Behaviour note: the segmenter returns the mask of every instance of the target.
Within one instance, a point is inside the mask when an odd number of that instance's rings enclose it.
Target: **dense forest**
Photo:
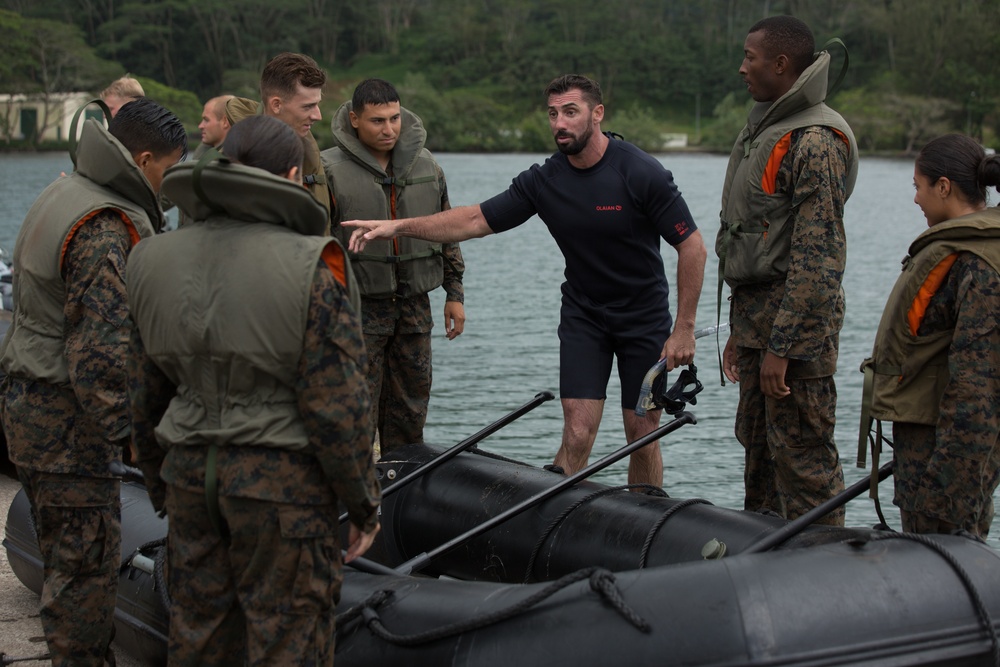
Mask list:
[[[595,77],[604,88],[608,119],[604,125],[650,151],[661,150],[665,133],[686,133],[692,147],[727,150],[744,119],[750,99],[738,74],[746,30],[761,17],[783,13],[799,16],[814,29],[818,47],[837,36],[847,45],[850,66],[842,86],[829,101],[849,119],[864,150],[911,152],[929,138],[946,131],[968,132],[991,146],[1000,134],[1000,66],[1000,16],[994,0],[473,0],[371,0],[363,3],[323,0],[0,0],[0,35],[6,56],[0,61],[0,93],[96,92],[125,71],[140,78],[150,95],[173,109],[193,131],[204,99],[225,92],[255,97],[259,72],[270,57],[281,51],[300,51],[315,57],[330,75],[323,107],[327,119],[362,77],[380,76],[396,83],[405,105],[424,118],[433,151],[550,151],[552,144],[544,117],[540,90],[556,75],[574,71]],[[835,70],[845,61],[844,51],[831,47]],[[326,121],[316,131],[322,146],[330,141]]]

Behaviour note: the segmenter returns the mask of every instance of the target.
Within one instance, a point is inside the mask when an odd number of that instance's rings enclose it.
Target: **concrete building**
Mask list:
[[[70,93],[30,94],[0,94],[0,141],[8,143],[12,141],[66,141],[70,135],[70,127],[74,115],[81,106],[95,97],[93,94],[84,92],[70,92]],[[103,114],[96,105],[86,110],[84,118],[94,117],[100,119]]]

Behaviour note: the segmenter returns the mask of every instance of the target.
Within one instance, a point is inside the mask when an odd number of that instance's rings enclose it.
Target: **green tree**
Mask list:
[[[47,130],[63,121],[62,106],[56,99],[59,93],[93,90],[103,81],[108,79],[116,69],[114,65],[97,57],[84,41],[79,29],[70,25],[46,19],[25,18],[7,11],[0,11],[0,39],[4,40],[8,52],[3,67],[2,87],[4,92],[23,95],[41,102],[42,113],[33,141],[35,146]],[[8,103],[2,123],[9,141],[10,135],[12,106]]]

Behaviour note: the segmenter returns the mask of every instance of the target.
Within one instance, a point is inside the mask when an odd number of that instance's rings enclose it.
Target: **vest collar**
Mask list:
[[[164,220],[158,197],[129,152],[105,127],[94,120],[90,119],[85,122],[77,148],[77,158],[76,173],[97,184],[112,190],[144,210],[148,216],[153,229],[158,232],[162,229]]]
[[[961,217],[939,223],[923,231],[911,244],[909,248],[909,255],[913,257],[927,246],[935,241],[943,239],[952,239],[995,238],[1000,237],[1000,207],[991,207]]]
[[[760,102],[755,104],[749,114],[747,128],[751,136],[756,136],[761,130],[778,121],[805,109],[825,101],[827,90],[830,63],[831,59],[829,52],[823,50],[814,61],[799,77],[790,90],[773,102]]]
[[[426,142],[426,132],[419,117],[404,107],[401,107],[401,124],[400,135],[391,155],[391,163],[394,176],[404,178],[408,175]],[[349,100],[339,108],[331,122],[333,137],[336,146],[351,156],[355,162],[363,165],[375,174],[385,176],[386,172],[360,140],[350,121],[350,113],[353,103]]]
[[[196,190],[194,173],[197,164],[189,162],[177,165],[167,171],[163,184],[163,193],[185,213],[197,221],[203,221],[219,215],[249,223],[267,223],[285,227],[304,235],[324,235],[330,223],[328,213],[305,188],[298,184],[260,169],[234,164],[223,159],[213,161],[205,165],[200,174],[200,187],[203,198]]]

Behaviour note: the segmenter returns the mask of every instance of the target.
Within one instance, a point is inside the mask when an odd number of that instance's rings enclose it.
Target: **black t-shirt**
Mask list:
[[[593,167],[581,170],[571,166],[565,154],[556,153],[540,165],[534,165],[514,178],[509,189],[481,204],[482,214],[493,232],[506,231],[522,224],[536,213],[543,220],[564,255],[566,262],[564,290],[580,294],[599,304],[624,306],[636,299],[666,298],[669,290],[659,249],[660,237],[675,246],[698,229],[669,172],[654,158],[629,143],[611,138],[603,158]]]

